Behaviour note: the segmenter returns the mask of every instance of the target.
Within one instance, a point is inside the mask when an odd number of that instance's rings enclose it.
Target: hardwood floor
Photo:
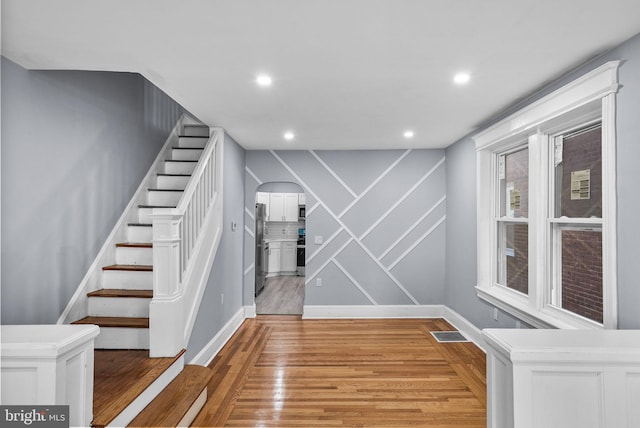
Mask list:
[[[290,276],[278,276],[267,279],[263,290],[256,299],[256,313],[260,315],[302,315],[304,300],[304,277]]]
[[[428,331],[452,330],[452,326],[442,319],[326,320],[305,320],[290,316],[259,316],[245,322],[209,365],[213,372],[209,387],[209,399],[192,425],[200,427],[239,426],[245,427],[368,426],[486,427],[485,354],[472,343],[437,343]]]

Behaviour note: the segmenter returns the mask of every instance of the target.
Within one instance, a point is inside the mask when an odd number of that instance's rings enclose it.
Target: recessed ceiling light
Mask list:
[[[285,140],[293,140],[295,138],[295,134],[293,132],[289,131],[287,132],[285,132],[284,135]]]
[[[405,138],[413,138],[414,136],[414,132],[409,130],[407,131],[405,131],[403,135],[404,135]]]
[[[468,83],[470,80],[470,74],[466,72],[460,72],[456,74],[455,73],[453,80],[456,84],[461,85]]]
[[[272,82],[272,78],[270,76],[266,75],[260,75],[256,78],[256,82],[258,85],[266,87],[267,86],[271,86]]]

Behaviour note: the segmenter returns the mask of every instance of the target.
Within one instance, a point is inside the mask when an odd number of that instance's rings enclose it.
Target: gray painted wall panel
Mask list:
[[[440,150],[421,150],[413,151],[407,156],[393,169],[380,180],[377,185],[356,203],[342,218],[359,238],[372,226],[415,185],[444,157],[444,152]],[[404,214],[408,214],[408,211],[400,210]],[[379,176],[385,171],[378,171]]]
[[[2,57],[2,324],[55,323],[71,297],[180,116],[186,110],[139,75],[126,73],[64,71],[28,71]]]
[[[385,170],[398,158],[405,152],[405,150],[385,151],[370,150],[368,151],[316,151],[316,154],[328,164],[329,164],[336,174],[342,178],[356,194],[362,193],[371,183],[377,179],[381,172]],[[366,168],[361,168],[362,165],[366,165]]]
[[[336,214],[349,204],[353,199],[349,192],[340,183],[309,151],[278,151],[276,153],[295,173],[300,179],[302,183],[315,183],[322,182],[323,186],[314,186],[312,190],[312,197],[317,197],[331,210]]]
[[[320,287],[315,286],[315,279],[305,288],[305,298],[306,304],[321,305],[370,305],[371,303],[367,298],[344,274],[334,263],[329,263],[323,271],[322,276],[323,285]],[[336,300],[335,296],[340,296],[340,300]]]
[[[394,243],[417,223],[416,227],[398,244],[394,251],[404,251],[419,236],[427,230],[426,226],[431,227],[430,223],[445,215],[445,203],[437,203],[444,197],[445,181],[446,176],[444,165],[435,171],[431,177],[423,182],[420,186],[393,211],[368,235],[363,240],[376,256],[380,256]],[[420,220],[423,216],[433,210],[428,218]]]
[[[384,256],[380,258],[387,267],[392,264],[421,239],[423,239],[427,242],[431,242],[433,247],[444,253],[444,247],[438,247],[435,243],[441,243],[440,237],[432,236],[436,229],[445,229],[446,209],[446,204],[439,204],[434,209],[427,217],[423,220],[403,239]],[[406,225],[404,229],[407,229],[410,225]],[[397,236],[396,240],[401,236],[393,235],[395,237]],[[385,253],[380,253],[379,256]]]
[[[273,154],[267,151],[247,151],[247,169],[255,174],[260,182],[275,181],[291,181],[291,174],[284,165],[298,173],[302,181],[292,180],[303,186],[307,199],[307,272],[307,291],[305,295],[305,305],[360,304],[372,304],[352,282],[356,281],[378,304],[414,304],[402,289],[411,289],[424,298],[415,300],[420,304],[442,304],[444,296],[444,263],[433,263],[434,272],[424,271],[418,273],[434,278],[427,284],[412,277],[419,272],[413,267],[399,263],[396,268],[408,285],[391,275],[370,248],[379,249],[392,243],[411,226],[400,219],[418,219],[434,203],[445,194],[445,168],[443,164],[403,202],[392,210],[390,216],[373,231],[362,248],[355,240],[339,252],[337,251],[351,238],[360,239],[358,234],[370,227],[440,161],[444,158],[444,150],[413,150],[364,196],[362,204],[355,204],[345,217],[349,216],[349,222],[344,222],[337,216],[344,207],[350,204],[405,152],[397,150],[384,151],[319,151],[315,153],[353,191],[360,191],[355,196],[351,195],[309,151],[277,152],[285,164],[275,163]],[[445,234],[434,233],[413,249],[411,255],[418,260],[443,250],[445,243]],[[319,246],[314,244],[314,237],[320,235],[325,241],[338,232],[337,238],[318,253]],[[416,230],[425,231],[434,223],[433,218],[424,218]],[[247,195],[255,194],[256,182],[247,174]],[[253,272],[245,274],[245,290],[252,290],[254,278]],[[417,238],[410,235],[401,244],[402,252],[410,247]],[[321,198],[321,205],[313,211],[313,194]],[[245,245],[253,247],[254,239],[245,231]],[[245,291],[245,304],[253,304],[253,296]],[[322,279],[323,287],[315,287],[315,274]],[[245,260],[245,271],[254,262],[252,258]],[[343,267],[347,274],[338,269],[335,260]],[[362,161],[370,158],[374,160],[370,165]],[[245,204],[253,203],[253,198],[246,198]],[[403,276],[403,270],[411,271]]]
[[[444,288],[438,285],[445,283],[445,270],[440,268],[445,265],[446,253],[444,248],[433,244],[433,242],[440,243],[446,239],[445,224],[441,223],[438,227],[435,228],[428,238],[420,242],[415,250],[408,253],[391,271],[413,296],[422,304],[431,304],[431,302],[444,302],[445,294]]]

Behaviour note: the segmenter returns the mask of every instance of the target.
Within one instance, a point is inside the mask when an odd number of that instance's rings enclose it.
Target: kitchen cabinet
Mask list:
[[[281,259],[281,263],[280,272],[296,272],[297,268],[297,242],[283,242],[282,245]]]
[[[297,242],[281,241],[269,241],[268,266],[268,274],[271,276],[282,274],[295,274],[297,271]]]
[[[281,269],[281,243],[276,241],[271,241],[269,244],[268,274],[280,273]]]
[[[268,221],[276,222],[298,222],[298,193],[269,193]]]
[[[305,205],[306,203],[306,198],[305,193],[299,193],[298,196],[298,204],[301,205]]]

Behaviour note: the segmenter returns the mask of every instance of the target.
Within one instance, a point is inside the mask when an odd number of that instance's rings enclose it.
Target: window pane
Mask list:
[[[529,152],[528,148],[526,148],[501,156],[500,162],[505,164],[501,168],[501,175],[500,179],[501,191],[501,211],[500,216],[512,218],[519,217],[528,217],[528,162]]]
[[[509,288],[528,295],[528,224],[516,223],[518,224],[500,222],[498,225],[498,283]]]
[[[602,217],[602,191],[601,124],[596,124],[557,138],[555,150],[556,162],[556,202],[555,217],[563,216],[577,218]]]
[[[560,230],[561,239],[562,263],[561,269],[562,283],[562,308],[570,311],[599,323],[603,323],[603,287],[602,264],[602,234],[600,230]]]

